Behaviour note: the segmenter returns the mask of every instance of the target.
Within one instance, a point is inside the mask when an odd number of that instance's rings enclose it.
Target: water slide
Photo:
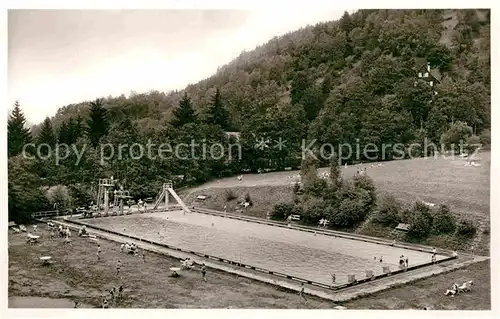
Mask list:
[[[168,191],[182,208],[183,208],[183,210],[189,213],[191,213],[191,211],[185,204],[182,200],[173,189],[174,188],[167,188]],[[168,196],[168,194],[165,194],[165,196]]]

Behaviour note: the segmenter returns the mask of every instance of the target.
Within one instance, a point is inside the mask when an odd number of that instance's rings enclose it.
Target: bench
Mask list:
[[[301,216],[299,215],[291,215],[291,220],[296,221],[300,220]]]
[[[410,225],[405,223],[399,223],[395,228],[395,230],[403,232],[408,232],[410,227]]]

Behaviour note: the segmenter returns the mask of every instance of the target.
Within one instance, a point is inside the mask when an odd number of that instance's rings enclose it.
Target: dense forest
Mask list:
[[[94,101],[77,103],[60,108],[55,116],[27,130],[21,105],[17,104],[9,118],[8,127],[9,182],[9,217],[18,219],[31,211],[50,208],[55,203],[65,206],[85,203],[91,199],[97,178],[113,176],[137,198],[153,196],[165,180],[177,177],[177,186],[201,183],[213,178],[262,169],[299,168],[301,163],[301,143],[303,139],[336,145],[359,143],[361,148],[369,143],[377,145],[422,143],[426,139],[446,147],[462,139],[489,145],[490,112],[490,10],[360,10],[352,14],[346,13],[338,20],[307,27],[275,38],[219,68],[216,74],[182,90],[165,93],[157,91],[127,96],[99,98]],[[153,158],[146,156],[137,159],[134,152],[127,152],[121,157],[106,155],[109,160],[103,162],[99,145],[107,143],[114,145],[139,143],[170,144],[189,143],[194,140],[226,145],[238,141],[242,147],[241,160],[236,159],[226,151],[216,158]],[[47,159],[21,157],[22,146],[29,142],[55,146],[62,143],[86,150],[81,158],[73,153],[58,163],[44,151]],[[348,158],[345,162],[392,159],[390,152],[383,158],[377,153],[374,157]],[[287,139],[287,147],[281,149],[271,146],[281,138]],[[269,147],[261,147],[257,141],[270,141]],[[64,192],[71,192],[70,200],[62,200]],[[57,149],[62,155],[65,149],[59,145]],[[318,165],[330,165],[329,160]]]

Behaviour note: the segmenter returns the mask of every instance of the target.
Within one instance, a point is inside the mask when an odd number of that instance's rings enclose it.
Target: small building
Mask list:
[[[431,69],[430,64],[431,63],[426,63],[428,64],[423,64],[417,69],[418,75],[418,77],[429,82],[430,86],[435,86],[435,84],[439,84],[441,83],[441,79],[442,77],[440,71],[437,69]]]

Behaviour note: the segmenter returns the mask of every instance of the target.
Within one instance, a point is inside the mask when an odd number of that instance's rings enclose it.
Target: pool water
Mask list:
[[[297,230],[196,213],[185,214],[180,210],[167,212],[102,218],[87,220],[89,224],[185,249],[195,251],[294,276],[326,284],[332,284],[331,276],[335,273],[337,284],[346,283],[348,275],[355,275],[357,279],[365,279],[365,271],[372,270],[374,275],[381,274],[383,266],[388,266],[392,270],[397,270],[400,256],[408,257],[410,266],[431,262],[431,254],[423,252],[355,240],[310,233]],[[437,255],[438,260],[446,257]],[[383,262],[378,261],[381,256]]]

